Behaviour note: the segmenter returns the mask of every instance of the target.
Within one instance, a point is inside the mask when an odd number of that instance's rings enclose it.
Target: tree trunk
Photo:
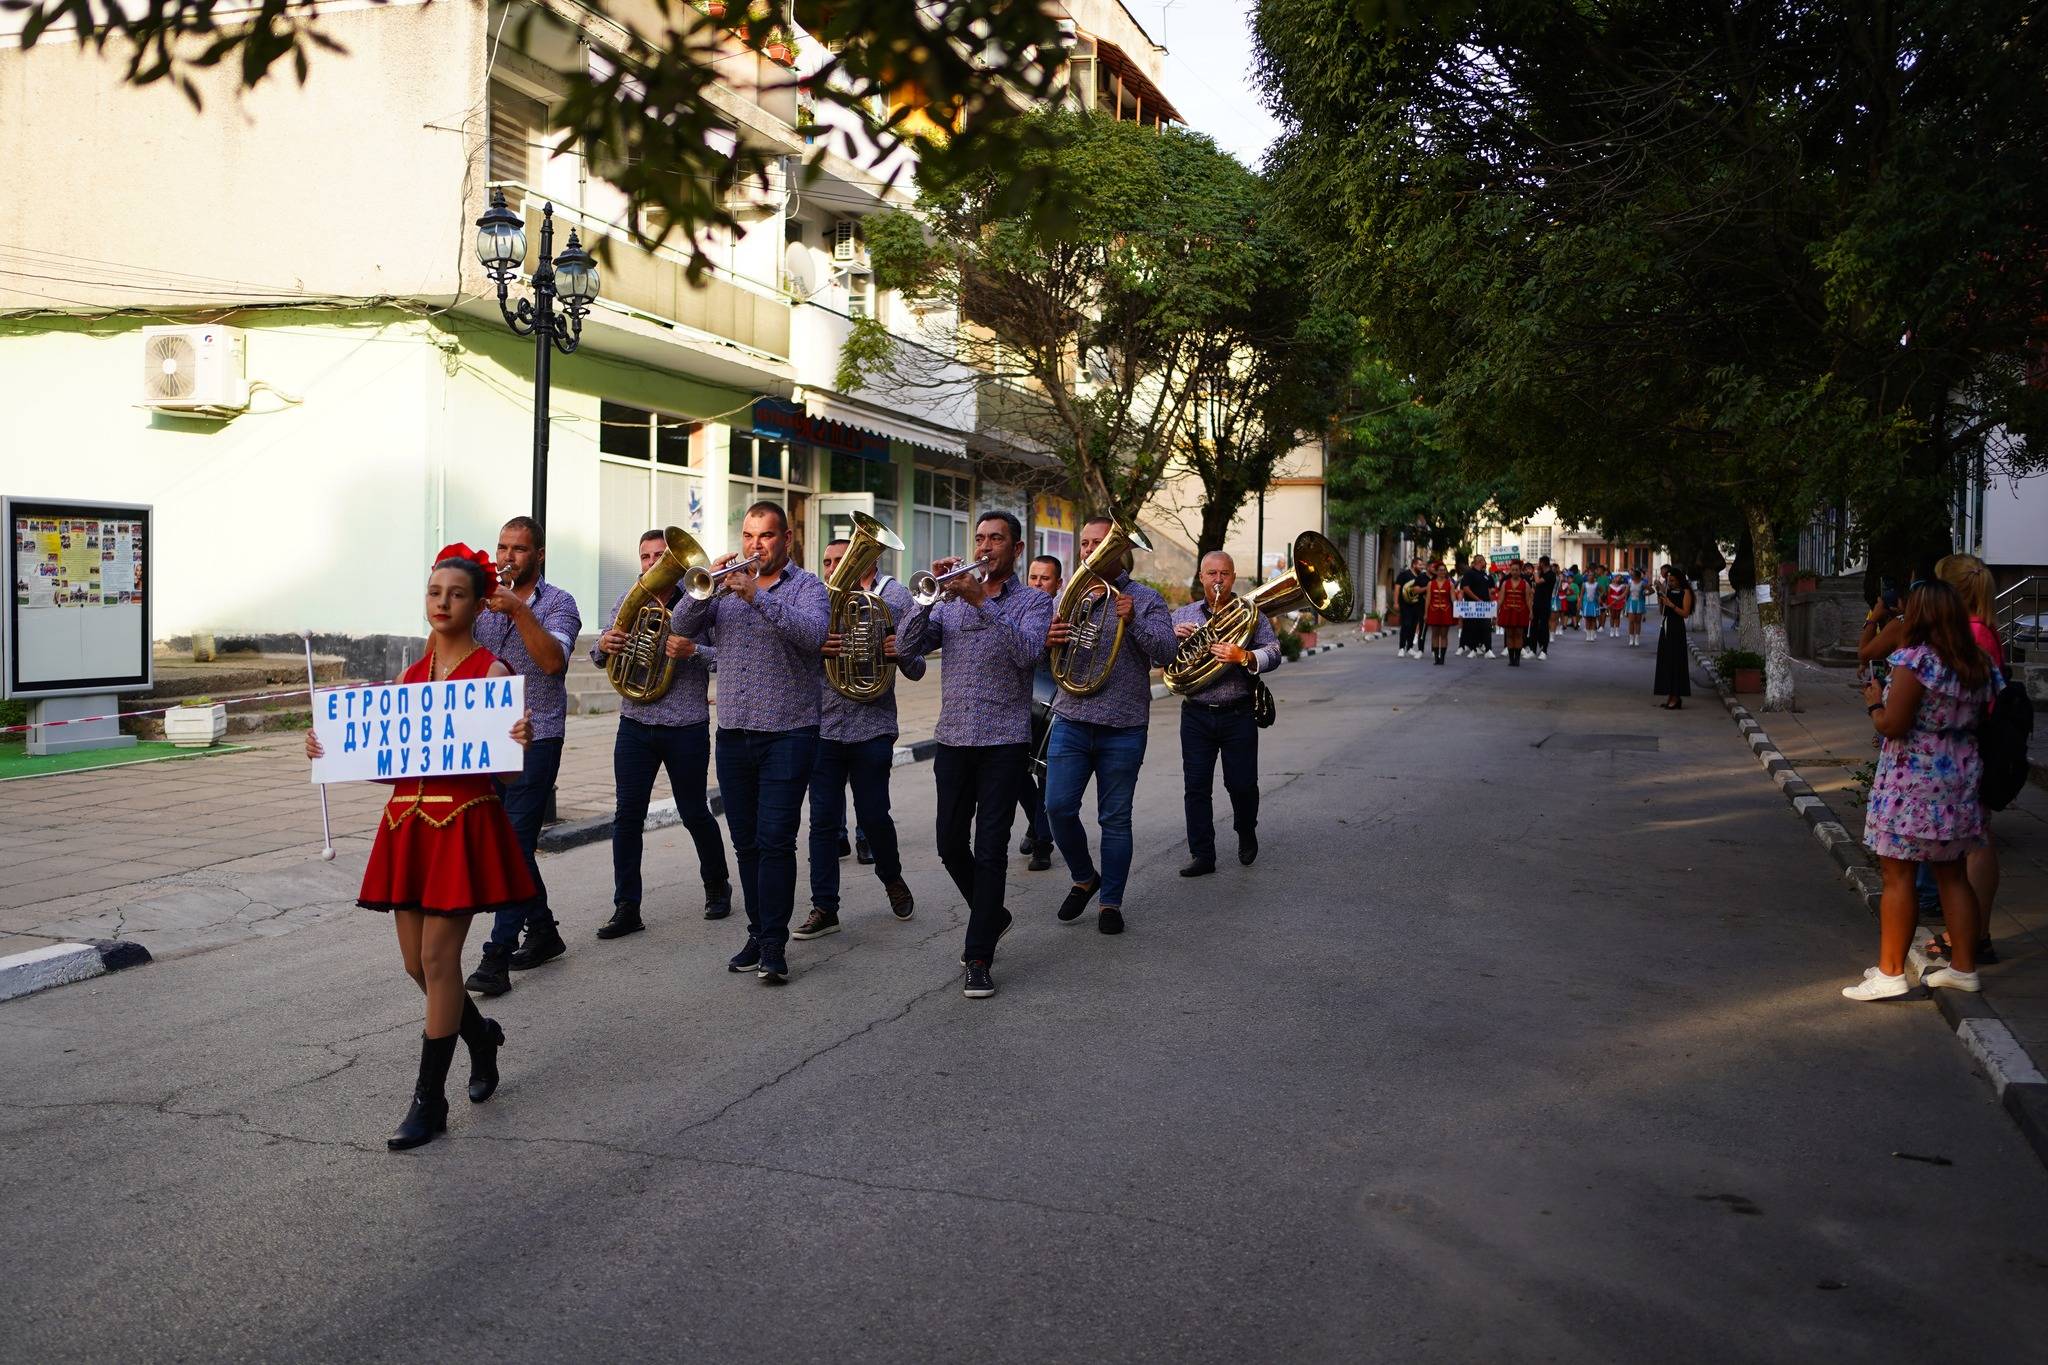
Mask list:
[[[1704,618],[1704,631],[1707,653],[1716,658],[1723,650],[1723,627],[1720,594],[1720,570],[1717,562],[1709,562],[1703,570],[1698,587],[1698,598]]]
[[[1744,509],[1754,544],[1772,564],[1770,573],[1763,572],[1764,559],[1758,561],[1758,582],[1771,588],[1771,600],[1756,602],[1756,616],[1761,629],[1765,667],[1765,711],[1790,711],[1794,705],[1794,684],[1783,614],[1786,585],[1777,577],[1775,547],[1777,543],[1769,512],[1753,505]]]

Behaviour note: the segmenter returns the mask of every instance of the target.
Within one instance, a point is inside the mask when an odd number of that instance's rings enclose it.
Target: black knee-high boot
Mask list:
[[[459,1028],[459,1035],[468,1048],[472,1067],[468,1088],[468,1097],[472,1103],[480,1103],[490,1099],[500,1080],[496,1057],[505,1040],[504,1030],[497,1021],[483,1017],[472,999],[465,996],[463,1014]]]
[[[415,1091],[406,1116],[387,1142],[389,1150],[403,1150],[423,1145],[446,1130],[448,1107],[444,1092],[446,1078],[459,1035],[451,1034],[440,1038],[422,1037],[421,1057]]]

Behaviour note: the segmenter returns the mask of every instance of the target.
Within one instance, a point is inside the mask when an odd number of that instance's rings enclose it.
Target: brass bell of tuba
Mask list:
[[[612,627],[629,635],[625,648],[610,657],[605,668],[609,682],[623,698],[649,704],[664,696],[673,683],[677,661],[669,657],[665,649],[671,632],[671,610],[660,601],[689,571],[707,564],[709,558],[693,537],[678,527],[668,527],[665,532],[666,547],[662,557],[641,576],[621,603]]]
[[[1256,589],[1249,597],[1232,595],[1202,626],[1182,641],[1175,658],[1164,670],[1165,685],[1176,695],[1188,696],[1214,683],[1228,665],[1211,653],[1211,644],[1229,643],[1248,648],[1261,613],[1270,615],[1305,607],[1330,620],[1344,620],[1351,614],[1353,591],[1346,563],[1334,544],[1318,532],[1308,531],[1295,538],[1293,567]]]
[[[879,593],[863,590],[860,585],[884,551],[903,552],[903,543],[887,526],[865,512],[853,511],[854,532],[840,562],[825,583],[830,597],[829,632],[841,636],[840,654],[824,659],[825,680],[839,694],[855,702],[872,703],[888,694],[896,677],[895,663],[885,655],[885,641],[894,628],[893,613]]]
[[[1066,643],[1050,648],[1047,663],[1054,680],[1066,693],[1078,697],[1092,696],[1106,685],[1123,641],[1126,623],[1116,616],[1111,582],[1119,575],[1122,556],[1132,547],[1150,552],[1151,543],[1137,527],[1113,518],[1110,530],[1069,580],[1056,605],[1054,619],[1067,621],[1073,629]]]

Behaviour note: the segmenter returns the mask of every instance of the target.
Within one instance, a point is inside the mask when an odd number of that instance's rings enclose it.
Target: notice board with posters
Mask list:
[[[13,580],[4,613],[0,613],[0,650],[6,657],[0,681],[8,697],[25,698],[96,694],[148,689],[153,683],[151,651],[151,506],[90,501],[9,497],[0,500],[0,520],[5,523]]]

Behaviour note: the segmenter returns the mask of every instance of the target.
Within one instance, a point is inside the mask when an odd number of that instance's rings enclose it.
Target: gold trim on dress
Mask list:
[[[500,796],[494,792],[474,797],[458,806],[441,819],[431,817],[421,808],[424,804],[453,802],[458,798],[448,795],[424,793],[424,779],[416,779],[418,786],[410,796],[395,798],[386,804],[386,828],[395,829],[407,819],[415,817],[433,828],[445,828],[466,810],[481,803],[500,800]]]

